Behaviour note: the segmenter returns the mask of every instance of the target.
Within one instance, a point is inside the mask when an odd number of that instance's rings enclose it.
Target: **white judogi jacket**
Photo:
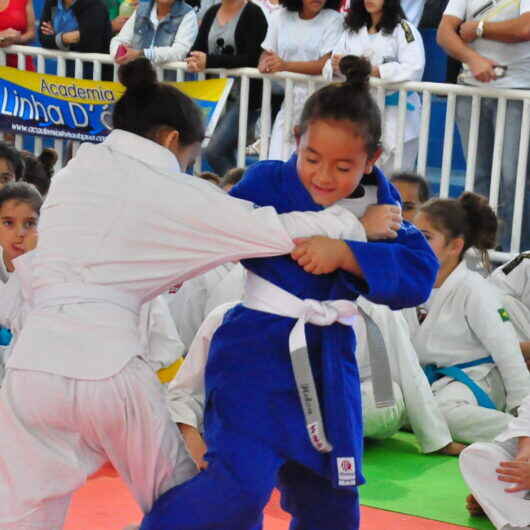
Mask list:
[[[495,365],[501,374],[507,396],[506,411],[511,411],[520,405],[522,400],[530,393],[530,375],[525,365],[513,326],[506,318],[502,303],[497,292],[489,282],[477,273],[469,270],[463,261],[449,276],[440,288],[436,290],[429,301],[429,312],[420,327],[414,311],[407,311],[407,319],[411,332],[411,339],[422,365],[434,364],[439,367],[451,366],[480,359],[491,355],[495,362],[464,369],[472,379],[482,379]],[[444,377],[434,383],[433,390],[437,390],[452,381],[449,377]]]
[[[239,301],[242,297],[246,274],[244,268],[239,264],[228,263],[215,268],[206,273],[186,281],[177,289],[171,290],[163,295],[168,305],[177,329],[187,352],[200,326],[210,312],[218,306],[228,302]]]
[[[142,306],[139,319],[140,335],[142,350],[142,356],[150,365],[156,371],[169,366],[176,362],[184,353],[184,346],[175,327],[174,323],[166,303],[161,295]],[[7,283],[0,287],[0,325],[11,330],[15,338],[21,331],[30,308],[23,295],[21,283],[15,270]],[[4,360],[7,360],[10,347],[0,348],[0,355],[4,352]]]
[[[392,379],[400,386],[403,396],[409,422],[418,440],[423,452],[427,453],[435,451],[449,444],[452,440],[447,423],[435,400],[429,384],[420,365],[415,351],[410,340],[407,323],[400,311],[392,311],[386,306],[374,304],[361,297],[357,300],[359,306],[374,322],[381,332],[389,356],[392,373]],[[358,344],[356,354],[362,382],[371,376],[369,360],[369,351],[366,344]]]
[[[373,66],[378,66],[382,80],[391,82],[420,81],[423,74],[425,63],[425,55],[422,37],[414,25],[404,20],[404,24],[398,24],[391,35],[387,35],[381,31],[373,35],[368,33],[368,29],[364,27],[355,33],[349,30],[344,31],[333,51],[333,55],[349,55],[364,56],[368,58]],[[383,142],[386,155],[390,157],[398,144],[398,119],[397,92],[387,92],[387,101],[385,108],[383,123]],[[419,96],[416,92],[410,92],[407,98],[407,105],[408,109],[406,117],[404,143],[419,136],[421,111],[421,102]],[[333,74],[331,59],[326,62],[322,74],[328,79],[333,79]],[[373,95],[375,98],[377,93],[374,89]]]
[[[522,254],[507,264],[498,268],[490,275],[489,279],[501,292],[503,302],[521,341],[530,341],[530,253],[527,252]]]
[[[55,176],[41,212],[38,244],[31,271],[20,278],[37,304],[28,316],[8,362],[8,368],[40,371],[76,379],[99,380],[116,375],[132,358],[142,355],[138,315],[141,306],[174,285],[223,263],[248,257],[286,254],[293,249],[292,238],[322,233],[331,237],[348,238],[356,217],[338,206],[316,213],[295,212],[279,216],[272,207],[256,208],[252,203],[235,199],[198,178],[181,173],[176,156],[155,142],[121,130],[114,130],[101,145],[83,144],[68,165]]]
[[[513,419],[506,430],[497,437],[495,441],[503,442],[513,438],[526,437],[530,437],[530,394],[522,402],[518,412],[518,416]]]

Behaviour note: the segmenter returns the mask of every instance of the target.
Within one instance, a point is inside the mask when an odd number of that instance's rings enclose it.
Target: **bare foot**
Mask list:
[[[470,494],[466,499],[466,507],[471,516],[485,516],[485,512],[484,511],[480,505],[476,500],[473,495]]]
[[[437,451],[439,452],[438,453],[451,456],[458,456],[466,447],[466,445],[456,442],[451,442],[446,446]]]

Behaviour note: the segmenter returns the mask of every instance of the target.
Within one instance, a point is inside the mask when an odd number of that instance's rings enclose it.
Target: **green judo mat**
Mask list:
[[[470,517],[465,507],[465,499],[469,491],[459,471],[458,458],[435,454],[429,455],[421,454],[414,436],[408,433],[399,433],[392,438],[382,441],[368,441],[365,448],[364,471],[367,483],[360,488],[361,504],[367,506],[445,522],[481,530],[495,529],[486,518]]]

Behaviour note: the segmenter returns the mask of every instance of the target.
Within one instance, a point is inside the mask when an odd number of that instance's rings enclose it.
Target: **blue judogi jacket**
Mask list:
[[[250,309],[239,304],[226,314],[222,325],[216,332],[212,340],[206,372],[206,400],[205,429],[209,451],[215,454],[218,444],[230,444],[234,434],[241,434],[269,448],[286,461],[293,460],[330,479],[338,488],[339,480],[338,458],[355,458],[355,485],[365,483],[362,474],[363,430],[359,375],[355,355],[355,337],[352,328],[338,323],[324,327],[306,324],[306,335],[309,355],[322,409],[327,438],[333,446],[333,452],[326,454],[316,452],[309,440],[291,366],[288,337],[297,320]],[[416,306],[426,300],[430,294],[438,269],[438,262],[422,234],[409,223],[404,223],[395,241],[367,242],[347,241],[364,273],[364,280],[343,271],[322,275],[307,274],[290,256],[244,260],[243,264],[247,269],[298,297],[325,300],[346,299],[355,300],[360,294],[375,303],[387,305],[393,309]],[[323,208],[314,202],[298,177],[295,154],[288,162],[270,161],[261,162],[248,169],[244,179],[230,191],[233,196],[251,201],[260,206],[273,206],[280,213],[295,211],[318,211]],[[378,183],[378,203],[399,204],[399,194],[377,168],[373,176]],[[245,449],[234,446],[233,451]]]

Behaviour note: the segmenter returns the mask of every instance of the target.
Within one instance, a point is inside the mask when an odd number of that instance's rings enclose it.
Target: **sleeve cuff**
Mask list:
[[[55,35],[55,42],[58,48],[59,49],[63,51],[69,51],[70,47],[64,43],[62,37],[63,37],[63,33],[59,33]]]

